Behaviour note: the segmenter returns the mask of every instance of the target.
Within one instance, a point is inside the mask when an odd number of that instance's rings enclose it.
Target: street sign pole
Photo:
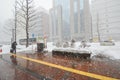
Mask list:
[[[34,32],[32,35],[32,54],[33,52],[33,44]]]

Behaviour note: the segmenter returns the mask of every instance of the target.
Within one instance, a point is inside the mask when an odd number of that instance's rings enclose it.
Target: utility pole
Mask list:
[[[15,0],[15,27],[14,31],[15,39],[14,38],[15,42],[16,42],[16,40],[17,32],[16,34],[17,26],[17,0]],[[15,55],[16,53],[16,47],[15,49]],[[17,44],[17,43],[14,45],[16,46]]]
[[[97,12],[97,27],[98,37],[99,43],[101,41],[100,38],[99,26],[99,14]]]
[[[15,43],[16,41],[16,36],[18,35],[16,35],[17,23],[17,0],[15,0]]]
[[[12,29],[12,34],[11,43],[13,43],[15,39],[15,29]]]
[[[91,38],[93,43],[93,28],[92,25],[93,27],[92,20],[92,14],[91,17]]]

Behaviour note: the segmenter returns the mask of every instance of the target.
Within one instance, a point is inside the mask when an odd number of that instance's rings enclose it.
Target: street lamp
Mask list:
[[[17,0],[15,0],[15,42],[16,40],[16,34],[17,22]]]

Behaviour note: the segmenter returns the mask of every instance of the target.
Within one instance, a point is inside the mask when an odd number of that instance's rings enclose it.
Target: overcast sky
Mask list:
[[[0,0],[0,27],[2,23],[7,19],[13,17],[14,3],[15,0]],[[50,7],[51,9],[52,5],[52,0],[35,0],[35,4],[38,6],[40,6],[48,10],[49,10]]]
[[[13,16],[14,8],[14,4],[15,0],[0,0],[0,34],[1,38],[0,36],[0,42],[3,41],[8,40],[6,41],[10,40],[11,37],[9,35],[9,37],[5,35],[4,30],[3,32],[4,28],[4,26],[3,28],[4,23],[7,19],[15,17]],[[52,0],[34,0],[35,2],[35,4],[37,7],[40,6],[48,10],[52,7]],[[4,35],[4,36],[3,37],[3,35]]]

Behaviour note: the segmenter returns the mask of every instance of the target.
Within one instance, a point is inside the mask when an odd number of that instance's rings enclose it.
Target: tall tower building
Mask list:
[[[89,40],[91,35],[89,35],[90,33],[90,25],[91,27],[90,18],[90,13],[89,4],[89,0],[54,0],[53,3],[53,7],[50,11],[51,15],[54,14],[53,17],[49,18],[51,19],[51,24],[52,22],[51,26],[52,26],[51,28],[53,29],[50,29],[54,31],[52,32],[58,32],[59,34],[55,36],[50,35],[53,37],[54,40],[55,38],[58,39],[55,37],[61,36],[61,39],[59,40],[65,41],[72,40],[70,39],[81,40]],[[53,26],[55,28],[52,28]]]
[[[91,7],[92,11],[92,18],[93,32],[94,40],[97,40],[95,39],[100,38],[101,41],[109,40],[113,39],[114,40],[120,40],[120,30],[119,32],[120,28],[120,0],[92,0],[92,9]]]
[[[91,38],[91,16],[90,11],[89,0],[70,0],[70,22],[71,30],[70,28],[71,32],[71,38],[78,40],[85,40],[89,41]]]
[[[62,40],[62,16],[61,18],[62,14],[62,11],[61,6],[60,6],[50,9],[50,19],[49,17],[50,21],[50,40],[55,42],[59,41],[60,43]]]

